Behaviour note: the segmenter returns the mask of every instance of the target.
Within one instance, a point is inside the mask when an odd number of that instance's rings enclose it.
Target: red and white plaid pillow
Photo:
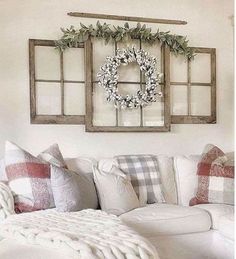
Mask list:
[[[228,159],[224,152],[214,145],[208,144],[205,148],[200,161],[198,164],[198,168],[197,172],[198,178],[198,187],[197,192],[195,197],[190,200],[190,206],[203,203],[213,203],[234,204],[234,165],[233,160]]]
[[[67,167],[59,149],[58,145],[53,145],[48,149],[41,153],[38,158],[35,157],[26,151],[22,149],[13,143],[7,141],[5,148],[5,168],[10,187],[14,195],[15,205],[15,211],[19,213],[22,212],[28,212],[55,207],[51,186],[50,177],[50,166],[49,162],[58,166]]]

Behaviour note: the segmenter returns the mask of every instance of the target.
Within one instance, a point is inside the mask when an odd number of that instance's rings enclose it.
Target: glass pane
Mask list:
[[[35,112],[39,115],[57,115],[61,114],[61,88],[59,83],[37,83],[36,86],[36,95],[37,97],[36,102],[37,112]]]
[[[127,64],[129,65],[121,65],[118,69],[119,81],[128,82],[139,82],[140,80],[140,68],[136,61],[132,63]],[[118,42],[117,44],[117,48],[120,49],[125,49],[130,48],[133,46],[138,49],[140,49],[140,45],[139,40],[133,40],[128,43]]]
[[[119,113],[119,126],[140,126],[140,109],[121,109]],[[132,95],[136,95],[137,91],[140,89],[140,85],[138,84],[119,84],[118,86],[119,94],[123,95],[121,96]]]
[[[177,85],[171,85],[171,107],[172,115],[187,115],[188,113],[187,93],[187,86]]]
[[[67,80],[71,80],[84,81],[84,48],[70,48],[65,51],[63,55],[64,61],[64,79]]]
[[[157,72],[159,73],[163,73],[164,70],[162,69],[164,68],[162,64],[163,63],[162,58],[162,56],[161,45],[157,42],[153,44],[143,43],[142,41],[142,49],[143,49],[149,53],[151,55],[157,58],[156,64]],[[163,76],[161,82],[165,81],[164,80],[164,77]]]
[[[176,56],[172,53],[171,52],[170,61],[170,81],[173,82],[187,82],[187,61],[185,57],[181,56]]]
[[[42,79],[59,80],[60,78],[60,52],[53,47],[37,46],[35,48],[35,67],[36,79]]]
[[[191,115],[208,116],[212,115],[211,114],[211,87],[209,86],[191,86]]]
[[[161,101],[161,99],[160,97],[157,101],[143,108],[143,125],[146,126],[164,126],[164,102]]]
[[[96,84],[94,84],[93,101],[93,125],[96,126],[115,126],[116,124],[116,110],[112,102],[107,102],[106,100],[105,93],[104,89],[100,87]]]
[[[104,40],[93,39],[93,80],[95,81],[99,80],[97,78],[97,74],[99,71],[101,66],[105,63],[106,59],[107,56],[111,56],[114,55],[115,52],[114,47],[114,43],[110,43],[106,45]]]
[[[210,67],[211,61],[210,54],[204,53],[205,54],[198,53],[197,54],[194,58],[194,59],[191,63],[191,82],[197,82],[206,83],[210,83],[211,81],[211,65]]]
[[[84,84],[76,83],[65,83],[64,88],[64,110],[66,115],[84,115],[85,113],[85,88]]]

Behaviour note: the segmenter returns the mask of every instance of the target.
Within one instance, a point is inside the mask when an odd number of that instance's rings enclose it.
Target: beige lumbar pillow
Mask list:
[[[110,172],[105,172],[94,168],[94,179],[98,193],[99,199],[100,201],[101,209],[112,214],[119,215],[136,208],[140,206],[139,201],[137,196],[129,179],[121,170],[114,166],[113,166]]]

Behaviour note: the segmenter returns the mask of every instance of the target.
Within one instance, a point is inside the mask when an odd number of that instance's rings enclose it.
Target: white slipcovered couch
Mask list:
[[[120,217],[127,225],[133,228],[142,235],[146,237],[153,243],[157,250],[161,259],[205,259],[203,258],[211,259],[215,258],[224,259],[234,259],[234,206],[221,204],[207,204],[197,205],[193,207],[188,206],[189,201],[194,195],[197,185],[196,169],[199,158],[198,156],[181,156],[169,157],[162,155],[157,155],[162,181],[166,204],[153,204],[138,208],[123,214]],[[79,158],[66,159],[69,169],[86,173],[92,175],[92,164],[97,163],[93,158]],[[0,243],[0,249],[11,249],[23,251],[24,247],[13,244],[11,245],[3,240]],[[112,159],[101,159],[98,163],[100,169],[107,170],[112,163]],[[39,254],[38,247],[30,247],[30,254],[34,254],[33,258],[37,259],[35,254]],[[5,179],[3,160],[0,164],[0,170],[1,180]],[[43,251],[44,256],[48,253],[48,258],[53,257],[53,251]],[[19,258],[32,258],[24,256]],[[29,249],[26,245],[25,248]]]

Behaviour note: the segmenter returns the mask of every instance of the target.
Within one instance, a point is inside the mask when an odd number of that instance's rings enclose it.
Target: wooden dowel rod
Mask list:
[[[187,23],[186,21],[178,20],[161,19],[151,18],[140,17],[128,16],[111,15],[103,14],[88,13],[78,12],[69,12],[68,15],[70,16],[86,18],[106,19],[113,20],[133,21],[135,22],[154,23],[168,24],[181,25],[186,25]]]

